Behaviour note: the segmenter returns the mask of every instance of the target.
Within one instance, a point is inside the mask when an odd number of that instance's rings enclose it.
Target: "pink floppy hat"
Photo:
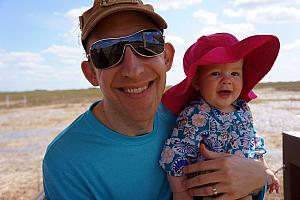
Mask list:
[[[280,47],[280,43],[277,37],[272,35],[256,35],[248,37],[240,41],[234,36],[228,33],[217,33],[210,35],[200,37],[193,45],[189,47],[184,56],[183,61],[184,70],[186,77],[183,81],[167,90],[162,97],[162,103],[175,114],[179,114],[191,99],[193,99],[197,91],[195,91],[191,84],[198,66],[203,65],[237,62],[241,59],[244,59],[243,64],[243,88],[239,97],[247,102],[257,97],[252,90],[257,83],[269,72],[277,57]]]

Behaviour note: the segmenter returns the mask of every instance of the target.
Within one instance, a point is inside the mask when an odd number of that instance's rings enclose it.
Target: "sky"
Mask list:
[[[59,89],[82,89],[92,87],[81,73],[80,62],[86,58],[80,42],[80,32],[78,16],[93,4],[93,0],[56,0],[46,1],[28,0],[24,1],[16,0],[0,0],[0,91],[54,90]],[[167,85],[174,85],[185,78],[182,66],[182,60],[185,50],[201,36],[219,32],[229,32],[241,40],[251,35],[260,34],[274,34],[280,39],[281,47],[279,55],[272,69],[261,82],[300,81],[300,0],[166,0],[144,0],[144,3],[151,3],[159,14],[164,17],[168,24],[168,28],[165,32],[166,41],[173,44],[176,52],[172,68],[167,75]]]

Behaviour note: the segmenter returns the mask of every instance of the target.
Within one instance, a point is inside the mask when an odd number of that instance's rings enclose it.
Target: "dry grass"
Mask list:
[[[34,199],[42,189],[42,182],[41,163],[47,145],[57,134],[80,114],[86,110],[90,102],[86,101],[84,104],[75,103],[69,104],[63,103],[31,107],[7,108],[0,109],[0,200],[9,200]],[[255,122],[258,132],[265,137],[269,150],[269,154],[266,158],[272,169],[274,170],[278,168],[282,165],[282,158],[281,153],[282,145],[281,132],[291,130],[300,131],[299,118],[300,120],[300,91],[294,91],[292,92],[267,89],[264,88],[256,90],[259,95],[259,100],[254,101],[250,105],[253,112]],[[267,195],[267,199],[272,200],[279,199],[283,199],[283,190],[278,194]],[[280,172],[279,177],[282,184],[282,172]],[[298,100],[292,101],[288,99],[296,99]]]

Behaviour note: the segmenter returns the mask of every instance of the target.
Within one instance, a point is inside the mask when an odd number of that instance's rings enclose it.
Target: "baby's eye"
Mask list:
[[[231,75],[234,76],[240,76],[240,73],[238,72],[232,72]]]
[[[212,71],[211,76],[220,76],[220,72],[213,72]]]

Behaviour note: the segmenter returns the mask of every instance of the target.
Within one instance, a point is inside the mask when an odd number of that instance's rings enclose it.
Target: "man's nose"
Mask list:
[[[134,79],[138,79],[140,76],[144,71],[144,66],[142,61],[140,60],[142,59],[134,50],[130,45],[126,45],[125,48],[123,58],[120,64],[121,70],[121,74],[124,76]]]

